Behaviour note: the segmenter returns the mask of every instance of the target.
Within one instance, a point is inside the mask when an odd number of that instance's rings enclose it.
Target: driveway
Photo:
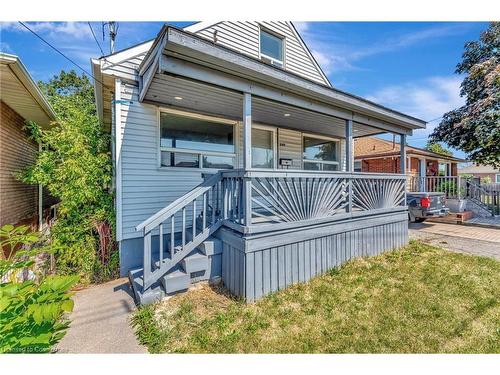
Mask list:
[[[475,255],[491,257],[500,260],[500,229],[469,226],[441,223],[423,222],[425,223],[409,223],[409,234],[411,239],[418,239],[424,242],[450,250]]]
[[[57,345],[57,352],[62,353],[147,353],[146,348],[138,344],[134,333],[129,323],[130,313],[136,308],[126,278],[122,278],[102,284],[93,286],[77,292],[74,297],[75,304],[74,309],[70,316],[71,322],[70,328],[64,338]]]

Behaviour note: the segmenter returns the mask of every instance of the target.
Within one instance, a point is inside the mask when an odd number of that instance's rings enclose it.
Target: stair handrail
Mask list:
[[[214,194],[219,191],[219,183],[223,184],[222,173],[219,172],[207,178],[200,184],[153,215],[135,227],[137,231],[142,231],[144,244],[143,253],[143,273],[142,277],[143,291],[151,287],[159,278],[163,276],[199,245],[202,242],[217,230],[222,224],[222,218],[217,210],[212,210],[212,219],[210,223],[207,220],[207,211],[208,197],[211,189],[212,199],[218,200]],[[159,240],[159,262],[152,262],[152,233],[158,227]],[[175,216],[178,212],[182,212],[182,226],[181,230],[182,240],[181,245],[175,245],[175,225],[174,220]],[[170,219],[170,257],[166,258],[164,248],[163,236],[165,232],[163,231],[164,223]],[[187,206],[192,206],[192,238],[187,242],[187,235],[186,210]],[[196,201],[203,196],[203,201],[201,213],[202,222],[201,231],[197,231],[197,227],[196,222],[197,218]]]
[[[220,181],[223,173],[219,172],[213,175],[212,175],[186,194],[177,199],[142,222],[135,227],[136,232],[143,230],[147,232],[157,227],[161,223],[176,213],[195,199],[199,198],[201,196],[207,191],[211,189],[214,185]]]

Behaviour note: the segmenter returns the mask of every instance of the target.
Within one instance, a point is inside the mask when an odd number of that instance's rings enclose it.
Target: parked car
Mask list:
[[[431,217],[443,217],[449,214],[449,208],[446,207],[446,197],[444,193],[440,192],[407,192],[407,199],[409,222],[422,222]]]

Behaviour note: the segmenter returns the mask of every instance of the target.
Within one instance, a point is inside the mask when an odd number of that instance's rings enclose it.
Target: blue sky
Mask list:
[[[460,76],[454,74],[455,66],[460,60],[464,44],[468,41],[478,39],[480,32],[488,27],[488,23],[374,22],[294,22],[297,28],[334,86],[344,90],[428,121],[438,118],[445,112],[461,105],[464,99],[459,96]],[[15,22],[1,23],[0,49],[4,52],[13,53],[19,56],[35,79],[46,80],[63,69],[76,69],[73,65]],[[29,26],[85,69],[90,70],[89,58],[101,55],[87,22],[30,22]],[[116,50],[119,50],[155,37],[164,22],[119,22]],[[425,131],[418,131],[408,140],[412,146],[425,146],[426,138],[438,121],[432,121]],[[105,53],[109,52],[109,42],[107,34],[103,42],[101,22],[90,22]],[[171,22],[178,27],[185,26],[193,22]],[[457,156],[463,156],[462,152],[457,152]]]

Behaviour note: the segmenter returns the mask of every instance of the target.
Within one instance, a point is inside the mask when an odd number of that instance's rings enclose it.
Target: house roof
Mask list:
[[[46,126],[52,121],[56,119],[54,111],[41,91],[30,75],[18,56],[8,54],[0,52],[0,99],[25,119],[34,121],[41,126]]]
[[[355,159],[368,159],[376,157],[391,156],[399,156],[400,150],[400,145],[399,143],[386,140],[376,137],[364,137],[360,138],[356,138],[354,144],[354,149]],[[465,160],[458,158],[439,154],[420,148],[414,147],[407,145],[406,150],[407,154],[411,154],[458,162],[462,162]]]
[[[495,169],[494,167],[486,165],[478,165],[474,164],[472,165],[466,166],[462,168],[459,168],[459,173],[469,174],[478,173],[500,173],[500,169]]]
[[[328,86],[332,86],[332,85],[325,73],[305,42],[295,26],[292,21],[286,21],[302,46],[305,52],[319,72],[321,76]],[[185,27],[182,29],[192,33],[196,33],[213,26],[224,21],[209,22],[211,21],[201,21]]]

